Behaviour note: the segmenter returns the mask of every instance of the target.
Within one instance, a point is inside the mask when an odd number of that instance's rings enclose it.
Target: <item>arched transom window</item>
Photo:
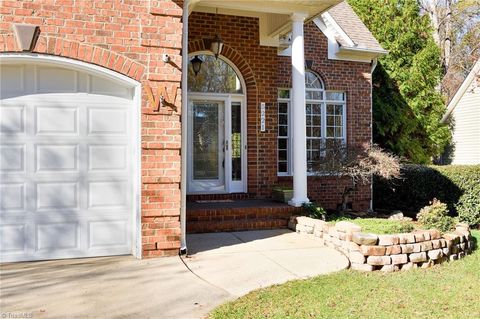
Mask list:
[[[314,173],[312,169],[314,162],[323,156],[329,140],[346,142],[346,109],[345,92],[339,91],[330,91],[326,90],[323,82],[319,76],[311,71],[305,71],[306,101],[306,129],[307,157],[309,172]],[[294,133],[290,124],[291,101],[290,96],[290,89],[279,89],[278,94],[278,175],[290,175],[292,166],[291,159],[291,139]]]
[[[193,68],[192,63],[189,63],[188,72],[188,92],[209,93],[219,93],[240,94],[244,93],[244,89],[242,87],[242,83],[239,76],[230,64],[220,57],[217,59],[212,55],[202,54],[191,56],[191,60],[194,56],[198,56],[203,62],[201,65],[200,71],[195,75]]]

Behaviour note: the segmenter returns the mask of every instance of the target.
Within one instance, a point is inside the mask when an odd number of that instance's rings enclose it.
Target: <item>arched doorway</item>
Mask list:
[[[187,185],[188,194],[205,194],[238,193],[247,191],[246,152],[246,87],[238,69],[229,61],[223,57],[216,58],[208,53],[195,53],[191,57],[197,56],[203,61],[200,71],[196,75],[190,62],[188,72],[188,140]]]

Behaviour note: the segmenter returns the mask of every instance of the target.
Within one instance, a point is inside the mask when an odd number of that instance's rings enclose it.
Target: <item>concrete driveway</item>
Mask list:
[[[179,257],[138,260],[128,256],[4,264],[0,266],[0,312],[14,315],[20,312],[30,314],[36,318],[202,318],[217,305],[258,288],[295,279],[308,277],[342,269],[349,265],[347,259],[338,252],[321,246],[315,241],[286,230],[263,231],[189,235],[188,240],[191,257],[184,259],[188,269]]]
[[[33,318],[201,318],[214,307],[232,297],[226,292],[207,283],[190,272],[178,257],[138,260],[129,256],[122,257],[78,259],[9,264],[1,266],[1,297],[0,308],[2,313],[18,313],[22,312],[33,313]]]

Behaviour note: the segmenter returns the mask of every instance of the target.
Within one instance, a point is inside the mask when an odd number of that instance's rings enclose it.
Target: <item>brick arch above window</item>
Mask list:
[[[61,38],[46,36],[40,36],[37,41],[32,53],[38,53],[59,56],[73,59],[101,66],[117,72],[138,81],[144,77],[145,71],[145,66],[131,59],[116,52],[96,46]],[[17,47],[14,36],[9,34],[0,35],[0,52],[21,52]]]
[[[221,55],[227,59],[235,65],[240,72],[247,87],[248,88],[256,87],[256,82],[253,70],[251,68],[241,54],[230,46],[225,44],[222,51]],[[204,40],[195,40],[189,42],[189,54],[197,52],[206,51],[210,49],[206,46]]]

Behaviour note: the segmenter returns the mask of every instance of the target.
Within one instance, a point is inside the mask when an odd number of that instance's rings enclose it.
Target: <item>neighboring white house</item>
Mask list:
[[[452,131],[454,147],[452,155],[452,164],[480,164],[480,58],[474,66],[469,74],[452,99],[449,104],[446,113],[442,119],[442,123],[448,122],[452,123]]]

